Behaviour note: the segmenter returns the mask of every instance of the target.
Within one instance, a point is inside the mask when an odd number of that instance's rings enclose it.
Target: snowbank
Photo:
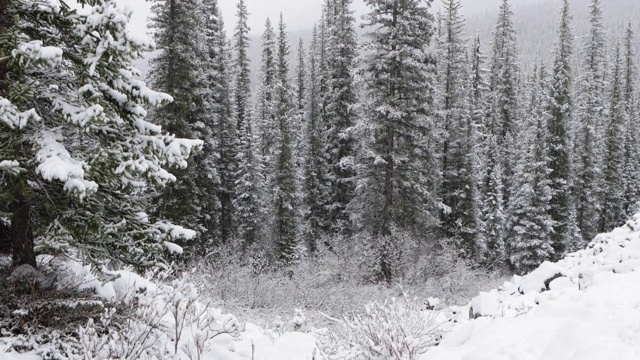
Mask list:
[[[460,319],[453,331],[446,335],[438,347],[430,349],[420,360],[600,360],[604,359],[631,360],[640,359],[640,215],[609,234],[601,234],[584,250],[575,253],[556,263],[544,263],[539,269],[524,277],[515,277],[498,289],[482,294],[470,303],[470,319]]]
[[[186,278],[165,282],[155,282],[130,271],[105,271],[103,280],[91,272],[91,268],[72,260],[60,260],[47,256],[40,256],[38,261],[53,264],[57,274],[56,286],[61,290],[72,288],[91,289],[95,294],[95,305],[104,308],[104,315],[99,319],[88,321],[77,330],[78,339],[66,338],[57,344],[35,337],[0,334],[0,360],[33,360],[54,358],[59,359],[78,360],[87,358],[104,359],[156,359],[187,360],[197,358],[203,360],[308,360],[318,351],[315,338],[308,334],[297,332],[273,332],[248,323],[243,325],[232,315],[212,306]],[[33,276],[44,277],[33,268],[24,266],[15,270],[11,277]],[[116,310],[115,306],[129,318],[121,332],[122,324],[114,326]],[[14,317],[29,318],[31,310],[27,307],[13,312]],[[58,330],[53,330],[56,336],[61,335]],[[296,319],[304,315],[297,313]],[[110,330],[104,331],[105,326]]]

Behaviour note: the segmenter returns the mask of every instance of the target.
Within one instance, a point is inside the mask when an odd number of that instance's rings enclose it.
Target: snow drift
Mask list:
[[[469,317],[455,319],[458,323],[438,346],[430,349],[420,360],[601,360],[605,359],[628,360],[640,360],[640,214],[636,216],[625,225],[609,233],[598,235],[586,249],[569,255],[557,263],[545,263],[527,276],[514,278],[496,290],[481,294],[469,304]]]

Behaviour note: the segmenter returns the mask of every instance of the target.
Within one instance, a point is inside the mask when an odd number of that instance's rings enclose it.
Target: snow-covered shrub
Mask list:
[[[0,359],[5,352],[34,354],[44,359],[86,360],[91,359],[201,359],[206,352],[216,345],[213,340],[224,334],[227,338],[223,341],[238,337],[243,328],[235,317],[224,314],[201,297],[187,277],[183,277],[170,281],[157,279],[166,278],[167,274],[141,276],[126,270],[103,271],[101,275],[110,275],[107,281],[99,281],[90,270],[90,266],[83,266],[73,260],[49,260],[47,265],[39,267],[52,273],[38,272],[38,278],[57,278],[56,282],[46,282],[52,286],[45,288],[40,285],[18,291],[0,292]],[[0,267],[0,286],[7,288],[14,286],[26,287],[26,281],[11,284]]]
[[[303,257],[298,264],[282,269],[264,266],[257,273],[250,256],[242,256],[240,252],[220,252],[213,255],[206,262],[194,264],[193,267],[198,269],[193,278],[200,290],[207,293],[217,304],[253,323],[266,327],[275,327],[274,319],[279,317],[287,322],[295,308],[303,310],[309,327],[323,327],[328,321],[317,313],[321,312],[336,317],[358,311],[366,304],[372,301],[384,302],[388,298],[401,296],[405,291],[418,298],[438,297],[446,303],[464,304],[480,291],[495,287],[505,281],[507,277],[475,270],[454,256],[439,258],[440,252],[455,253],[442,246],[412,243],[404,252],[400,270],[392,284],[372,282],[369,271],[363,265],[367,259],[360,251],[360,243],[328,240],[320,243],[316,253],[313,257]]]
[[[193,285],[183,277],[168,284],[159,284],[142,292],[132,283],[128,288],[130,293],[112,308],[106,310],[98,323],[90,319],[86,325],[80,328],[79,333],[85,356],[92,359],[114,358],[123,359],[160,359],[177,358],[200,359],[203,353],[208,351],[209,341],[222,334],[228,334],[235,337],[239,335],[241,327],[236,318],[230,315],[223,315],[221,311],[211,307],[199,294]]]
[[[365,307],[365,312],[345,317],[341,320],[334,319],[336,324],[330,327],[328,333],[321,337],[320,347],[325,357],[330,360],[336,359],[347,360],[409,360],[418,359],[418,356],[426,352],[428,348],[436,343],[438,336],[434,312],[421,310],[423,305],[413,299],[405,298],[401,300],[392,299],[381,304],[376,302],[371,303]]]

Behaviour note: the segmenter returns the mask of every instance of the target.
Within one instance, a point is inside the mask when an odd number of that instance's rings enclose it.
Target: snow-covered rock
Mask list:
[[[9,280],[12,282],[23,281],[21,280],[32,279],[38,277],[38,272],[33,266],[26,264],[18,266],[12,271],[10,277],[9,275]]]
[[[471,301],[470,308],[470,318],[475,318],[485,316],[496,317],[502,315],[502,307],[499,300],[498,296],[494,294],[482,292],[475,298]]]

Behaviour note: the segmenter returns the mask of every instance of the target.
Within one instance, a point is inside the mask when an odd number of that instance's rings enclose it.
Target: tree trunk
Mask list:
[[[7,225],[1,220],[0,221],[0,253],[4,253],[6,254],[10,253],[11,249],[10,234],[10,227]]]
[[[9,5],[9,0],[0,0],[0,35],[3,35],[11,26],[11,18],[8,11]],[[0,49],[0,97],[5,97],[5,87],[4,85],[6,74],[8,71],[6,62],[5,57],[9,54],[4,54]]]
[[[26,264],[36,268],[36,257],[34,247],[34,243],[33,234],[31,228],[31,205],[19,193],[15,201],[12,205],[12,209],[13,215],[11,221],[11,230],[10,230],[13,267],[15,267]]]

